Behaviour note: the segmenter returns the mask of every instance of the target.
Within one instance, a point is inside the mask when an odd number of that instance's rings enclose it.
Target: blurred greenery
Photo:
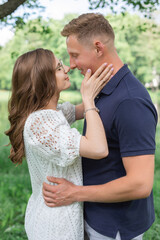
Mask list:
[[[157,8],[159,4],[159,0],[146,0],[148,1],[142,0],[132,0],[121,0],[123,1],[117,0],[88,0],[90,4],[90,9],[94,9],[101,8],[109,7],[112,11],[112,12],[116,14],[117,12],[117,7],[116,9],[117,4],[120,10],[121,10],[122,14],[131,6],[133,10],[134,9],[139,10],[139,12],[144,13],[144,16],[149,17],[151,16],[151,12],[152,12]]]
[[[145,19],[136,15],[132,15],[127,13],[123,15],[108,15],[107,17],[114,29],[116,37],[115,44],[119,55],[125,64],[126,62],[135,76],[144,84],[152,81],[155,76],[160,76],[160,70],[159,66],[160,58],[160,26],[153,20],[149,19]],[[64,25],[77,15],[73,14],[70,14],[65,16],[62,20],[53,20],[55,19],[44,20],[40,18],[28,21],[21,29],[15,29],[15,34],[12,40],[9,41],[5,46],[0,48],[0,89],[10,90],[11,86],[11,76],[14,63],[18,56],[30,50],[37,48],[44,48],[52,50],[58,58],[62,58],[66,65],[69,65],[69,57],[66,48],[65,38],[61,36],[60,32],[63,28]],[[82,77],[78,70],[70,71],[70,76],[72,84],[72,90],[76,90],[80,88]]]
[[[11,1],[1,0],[0,3],[0,15],[1,25],[12,25],[10,26],[15,27],[22,28],[26,23],[30,16],[34,17],[33,16],[37,13],[40,17],[45,10],[45,5],[43,1],[37,0],[12,0],[12,4]],[[110,9],[113,14],[117,14],[117,12],[121,12],[123,16],[127,10],[130,9],[133,11],[137,11],[138,10],[141,14],[143,16],[147,18],[153,18],[154,14],[156,14],[160,4],[159,0],[143,0],[137,1],[139,0],[134,1],[130,0],[88,0],[89,4],[89,9],[96,9],[105,8]]]

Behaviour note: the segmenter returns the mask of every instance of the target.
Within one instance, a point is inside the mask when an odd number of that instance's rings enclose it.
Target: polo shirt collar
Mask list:
[[[130,70],[128,68],[127,64],[123,64],[125,65],[121,68],[120,69],[111,79],[104,87],[101,91],[101,93],[108,95],[110,95],[112,93],[119,83],[123,78]]]

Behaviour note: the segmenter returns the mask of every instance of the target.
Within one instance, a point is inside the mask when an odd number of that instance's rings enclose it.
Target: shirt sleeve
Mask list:
[[[27,143],[32,150],[35,154],[40,156],[47,160],[51,161],[57,165],[63,167],[68,166],[74,163],[80,155],[79,154],[80,141],[81,137],[80,133],[74,128],[72,128],[66,123],[65,119],[61,121],[59,115],[55,116],[55,119],[48,113],[46,113],[45,116],[34,116],[29,123],[27,127],[27,132],[28,137]],[[58,123],[56,120],[58,118]]]
[[[57,108],[60,110],[62,110],[63,113],[67,120],[70,125],[74,122],[75,122],[75,105],[74,105],[69,102],[66,102],[62,104],[58,104]]]
[[[153,105],[139,99],[129,99],[123,101],[119,106],[116,112],[115,119],[115,125],[118,137],[121,156],[122,157],[142,155],[155,154],[155,136],[157,120],[157,116],[156,111]]]

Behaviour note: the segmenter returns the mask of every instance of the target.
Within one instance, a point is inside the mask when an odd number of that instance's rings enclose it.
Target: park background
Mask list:
[[[18,56],[27,51],[42,47],[53,51],[57,57],[63,59],[64,64],[69,65],[69,58],[66,49],[65,39],[59,34],[65,24],[75,17],[82,13],[89,12],[101,12],[110,22],[114,29],[116,37],[116,47],[119,54],[124,63],[127,63],[129,67],[136,77],[146,86],[157,109],[160,114],[160,24],[159,19],[160,13],[160,9],[157,5],[155,10],[152,4],[152,10],[148,8],[145,12],[143,8],[128,5],[122,6],[122,9],[116,3],[128,2],[138,2],[140,1],[107,1],[111,3],[115,2],[115,4],[105,5],[98,8],[94,5],[92,10],[88,9],[92,1],[68,0],[70,1],[56,0],[47,0],[46,8],[42,8],[45,1],[41,0],[39,5],[36,0],[28,1],[27,4],[32,3],[29,8],[29,5],[20,6],[14,13],[2,18],[0,24],[0,38],[1,42],[0,51],[0,240],[26,240],[27,238],[24,229],[24,216],[27,202],[31,193],[31,185],[26,161],[24,160],[22,165],[16,167],[8,158],[10,146],[6,146],[9,141],[3,132],[9,128],[7,105],[10,96],[12,71],[14,63]],[[156,220],[152,227],[145,233],[144,240],[160,240],[160,138],[160,120],[157,126],[156,142],[155,173],[154,188],[153,186]],[[61,94],[60,102],[69,101],[75,104],[81,102],[80,87],[83,78],[77,69],[69,73],[71,81],[71,88]],[[83,120],[72,124],[82,133]],[[6,43],[4,34],[7,30],[11,35],[8,37]],[[0,1],[1,6],[5,1]],[[155,1],[147,1],[151,4]],[[57,15],[59,11],[60,15]]]

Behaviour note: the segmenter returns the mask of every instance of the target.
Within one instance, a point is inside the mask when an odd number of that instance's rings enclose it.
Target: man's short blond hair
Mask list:
[[[65,25],[63,30],[61,31],[61,35],[67,37],[68,37],[71,35],[75,35],[79,41],[84,42],[88,41],[94,37],[97,36],[103,36],[108,38],[114,42],[115,35],[113,30],[107,19],[105,19],[103,15],[99,13],[86,13],[88,14],[83,14],[76,18],[75,18]]]

